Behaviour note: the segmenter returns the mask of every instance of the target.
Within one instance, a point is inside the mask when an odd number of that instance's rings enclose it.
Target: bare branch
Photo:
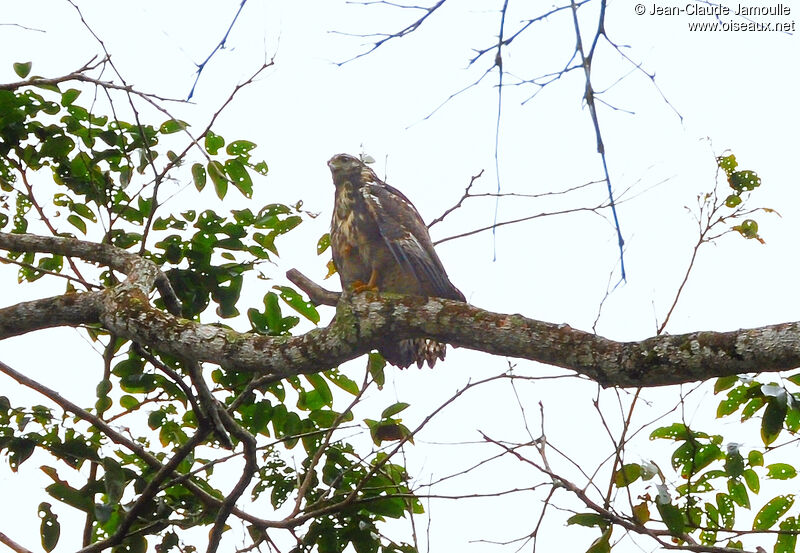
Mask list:
[[[83,285],[91,289],[101,289],[102,287],[82,280],[73,276],[52,271],[13,259],[4,256],[0,256],[0,263],[13,264],[23,268],[29,269],[31,271],[66,279],[66,280]]]
[[[606,0],[600,0],[601,6],[598,18],[598,24],[591,48],[587,54],[584,48],[577,14],[579,6],[575,0],[571,1],[576,40],[576,51],[580,58],[581,64],[584,70],[585,80],[585,86],[584,99],[588,107],[595,130],[597,147],[597,151],[601,158],[613,220],[617,235],[620,258],[621,281],[626,281],[626,274],[624,262],[624,243],[616,210],[612,185],[607,162],[606,153],[599,122],[597,110],[595,103],[595,93],[592,82],[591,75],[593,56],[599,37],[605,34],[604,23],[606,4]]]
[[[614,524],[636,533],[648,536],[656,540],[663,547],[668,547],[670,542],[664,540],[664,538],[671,539],[672,535],[668,531],[651,529],[618,514],[609,509],[603,507],[592,500],[583,489],[553,472],[549,467],[540,465],[523,456],[517,451],[498,441],[491,438],[485,434],[481,433],[485,440],[498,446],[517,459],[534,467],[541,472],[551,477],[557,485],[563,487],[572,493],[590,509]],[[675,546],[675,549],[707,553],[742,553],[742,550],[722,547],[699,545],[688,535],[679,536],[688,543]]]
[[[222,534],[225,530],[228,517],[234,512],[236,502],[244,492],[249,484],[258,468],[256,457],[257,443],[253,435],[237,423],[233,417],[223,408],[218,408],[219,419],[229,432],[243,444],[245,462],[241,476],[234,487],[222,503],[209,536],[209,544],[207,548],[207,553],[215,553],[218,549]]]
[[[338,303],[341,293],[327,290],[318,285],[309,279],[304,275],[295,269],[290,269],[286,274],[287,279],[307,294],[312,303],[316,305],[325,305],[334,306]]]
[[[58,316],[57,301],[67,312],[70,305],[85,302],[93,309],[88,312],[98,322],[111,332],[164,353],[195,361],[215,363],[227,368],[249,371],[272,378],[320,372],[373,350],[389,335],[398,339],[424,337],[489,353],[529,359],[575,371],[605,386],[655,386],[691,382],[715,377],[748,373],[755,367],[764,372],[787,370],[800,365],[800,321],[730,332],[700,332],[671,336],[657,336],[638,342],[618,342],[562,325],[533,320],[522,316],[493,313],[458,301],[366,292],[337,303],[337,315],[328,327],[314,329],[300,336],[274,337],[238,333],[218,326],[199,324],[175,317],[152,306],[147,299],[159,272],[151,262],[110,246],[67,239],[0,233],[0,246],[25,251],[24,243],[39,252],[47,242],[61,253],[96,260],[103,259],[126,272],[128,280],[104,291],[74,294],[26,303],[29,329],[57,326],[52,320]],[[21,308],[15,306],[3,310],[5,315]]]
[[[0,90],[16,90],[23,87],[30,86],[39,87],[57,85],[62,83],[75,81],[91,84],[105,89],[116,90],[132,94],[144,98],[166,102],[174,102],[185,103],[185,100],[174,98],[163,97],[153,93],[142,92],[136,89],[131,85],[119,84],[109,81],[102,80],[91,77],[84,73],[93,68],[85,66],[72,73],[58,77],[52,78],[44,78],[36,76],[31,77],[25,80],[9,83],[0,83]]]
[[[248,0],[241,0],[239,7],[221,41],[216,44],[214,48],[204,61],[197,65],[197,69],[195,82],[193,84],[189,94],[186,100],[191,100],[202,73],[208,63],[219,50],[224,49],[227,40],[233,28],[247,1]]]
[[[0,532],[0,543],[2,543],[17,553],[33,553],[32,551],[20,545],[10,538],[4,533]]]
[[[434,242],[434,245],[436,245],[452,240],[495,229],[499,227],[527,221],[543,217],[582,212],[592,212],[596,213],[607,205],[602,204],[595,207],[585,207],[573,208],[552,212],[545,212],[497,223],[441,239]]]
[[[529,20],[523,21],[524,25],[511,35],[509,37],[502,40],[502,46],[508,46],[532,25],[537,22],[545,20],[551,16],[561,11],[572,8],[570,4],[566,4],[552,9],[547,12]],[[476,54],[469,62],[470,65],[474,64],[480,57],[496,48],[496,44],[482,49],[476,50]],[[581,0],[575,3],[578,7],[593,0]]]
[[[471,177],[470,182],[467,186],[460,200],[453,206],[449,208],[440,216],[428,223],[427,226],[429,229],[436,224],[441,221],[451,213],[462,206],[465,199],[475,196],[470,193],[470,191],[476,180],[480,178],[484,172],[483,168],[479,173]]]
[[[367,55],[376,50],[389,41],[395,38],[399,38],[411,33],[420,27],[425,21],[429,17],[444,4],[447,0],[439,0],[432,7],[412,6],[401,6],[386,2],[364,2],[363,5],[380,4],[384,3],[398,7],[403,7],[419,9],[426,11],[423,15],[402,29],[393,33],[374,35],[354,35],[363,37],[370,36],[381,36],[384,37],[376,41],[373,45],[363,52],[353,57],[341,62],[337,62],[336,65],[341,66],[351,61],[353,61]],[[336,34],[346,34],[348,33],[333,32]]]

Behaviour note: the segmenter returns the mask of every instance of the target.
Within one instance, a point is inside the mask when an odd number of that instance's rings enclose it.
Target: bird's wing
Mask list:
[[[454,299],[463,299],[462,295],[451,283],[435,251],[426,226],[416,209],[400,191],[388,185],[382,184],[365,184],[361,189],[368,211],[375,221],[385,243],[400,266],[413,274],[417,281],[430,283],[437,296]]]

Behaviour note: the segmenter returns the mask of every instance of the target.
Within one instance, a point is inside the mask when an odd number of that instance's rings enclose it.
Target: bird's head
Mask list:
[[[332,174],[334,183],[337,187],[348,181],[353,187],[359,187],[366,182],[376,182],[377,178],[371,169],[357,157],[346,154],[337,154],[327,162]]]

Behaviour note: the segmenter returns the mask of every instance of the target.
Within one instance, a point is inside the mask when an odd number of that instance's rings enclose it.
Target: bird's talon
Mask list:
[[[363,281],[358,280],[352,283],[351,288],[354,293],[360,293],[366,291],[378,292],[377,286],[373,284],[368,283],[364,283]]]

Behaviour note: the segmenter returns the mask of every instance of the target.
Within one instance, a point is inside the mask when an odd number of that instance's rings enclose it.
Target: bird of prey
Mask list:
[[[381,181],[374,172],[358,158],[347,154],[337,154],[328,161],[335,187],[335,197],[330,236],[334,264],[339,274],[343,290],[358,292],[368,289],[384,292],[466,301],[464,296],[450,281],[440,260],[435,251],[426,226],[413,204],[398,190]],[[446,345],[430,340],[421,338],[398,341],[388,340],[378,348],[386,361],[401,368],[406,368],[415,362],[419,368],[425,361],[432,368],[437,359],[445,359]]]

